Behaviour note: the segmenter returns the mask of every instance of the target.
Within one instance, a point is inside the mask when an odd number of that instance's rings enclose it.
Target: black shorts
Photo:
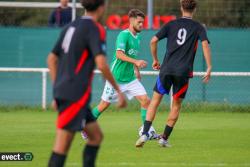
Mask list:
[[[59,113],[57,120],[57,128],[64,129],[71,131],[82,131],[86,124],[96,121],[96,120],[92,114],[91,111],[90,107],[85,105],[82,106],[81,103],[77,102],[74,102],[66,100],[56,99],[56,101]]]
[[[157,93],[164,95],[165,94],[169,94],[172,85],[173,89],[173,98],[177,100],[178,98],[184,99],[188,88],[189,78],[190,77],[183,76],[165,75],[162,75],[158,76],[154,89]]]

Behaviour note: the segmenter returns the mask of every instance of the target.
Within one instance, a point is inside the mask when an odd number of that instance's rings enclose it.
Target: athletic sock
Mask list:
[[[83,166],[86,167],[95,167],[95,163],[97,154],[99,147],[100,146],[96,146],[86,145],[84,150],[83,153]]]
[[[162,138],[165,140],[167,140],[169,137],[173,129],[173,127],[171,127],[167,125],[166,124]]]
[[[66,160],[66,155],[59,154],[54,152],[52,152],[48,165],[48,167],[62,167],[64,166],[65,158]]]
[[[146,116],[147,110],[143,108],[141,108],[140,113],[141,111],[141,115],[142,123],[144,123],[146,119]]]
[[[98,107],[96,107],[92,110],[92,114],[97,120],[99,116],[100,116],[102,112],[101,113],[98,109]]]
[[[142,136],[143,135],[149,136],[148,132],[151,126],[152,122],[150,121],[145,120],[143,130]]]

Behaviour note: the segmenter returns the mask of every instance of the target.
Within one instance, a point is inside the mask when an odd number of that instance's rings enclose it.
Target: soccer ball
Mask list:
[[[148,133],[149,133],[149,140],[156,139],[160,136],[156,133],[156,132],[153,126],[151,126]],[[141,136],[143,131],[143,127],[142,125],[139,129],[139,136]]]

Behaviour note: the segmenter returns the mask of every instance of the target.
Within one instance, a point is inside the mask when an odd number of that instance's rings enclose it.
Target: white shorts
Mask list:
[[[136,80],[129,82],[131,83],[122,84],[118,84],[119,88],[120,88],[121,92],[125,94],[129,100],[136,96],[146,95],[147,94],[145,90],[145,89],[141,83],[138,79],[134,79]],[[102,100],[110,103],[117,102],[118,100],[117,92],[115,90],[108,81],[106,81],[102,96]]]

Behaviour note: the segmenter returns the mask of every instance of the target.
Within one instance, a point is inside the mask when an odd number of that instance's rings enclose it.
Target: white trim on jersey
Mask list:
[[[113,64],[112,63],[111,72],[112,72],[116,64],[117,60],[117,58],[115,58],[115,60]]]
[[[81,19],[93,19],[93,17],[91,16],[82,16]]]
[[[125,52],[125,50],[120,48],[117,48],[116,51],[121,51]]]

